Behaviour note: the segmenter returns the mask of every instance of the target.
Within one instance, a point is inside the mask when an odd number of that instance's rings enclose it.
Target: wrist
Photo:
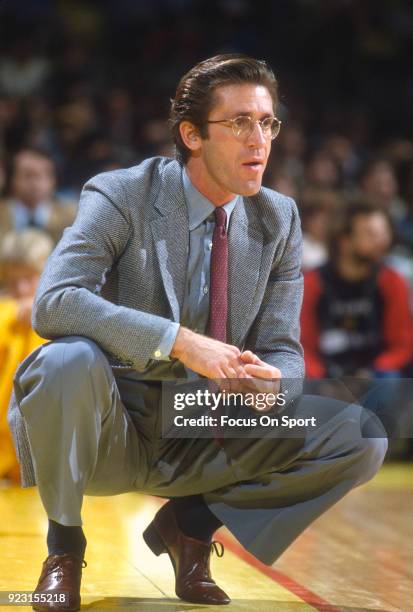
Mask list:
[[[181,326],[176,337],[174,344],[170,353],[170,357],[176,358],[182,361],[182,357],[185,355],[187,348],[189,344],[193,339],[196,334],[187,328]]]

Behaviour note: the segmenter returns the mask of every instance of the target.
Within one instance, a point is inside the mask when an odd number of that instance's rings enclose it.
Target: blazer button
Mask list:
[[[160,350],[159,349],[154,352],[154,356],[157,358],[161,357],[162,354]]]

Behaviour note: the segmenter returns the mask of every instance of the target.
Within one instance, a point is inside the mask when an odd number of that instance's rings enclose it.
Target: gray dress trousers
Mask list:
[[[94,342],[84,337],[73,336],[58,339],[35,350],[20,366],[15,377],[15,404],[25,422],[38,490],[48,518],[65,525],[80,525],[83,495],[113,495],[130,491],[137,491],[165,497],[202,494],[209,507],[248,550],[264,563],[271,564],[307,526],[354,487],[371,479],[382,464],[387,448],[386,436],[366,438],[361,435],[363,415],[361,407],[314,396],[302,396],[296,412],[302,416],[324,413],[323,426],[299,439],[227,439],[222,447],[213,439],[162,439],[160,410],[161,384],[155,381],[140,381],[124,372],[111,367],[105,355]]]

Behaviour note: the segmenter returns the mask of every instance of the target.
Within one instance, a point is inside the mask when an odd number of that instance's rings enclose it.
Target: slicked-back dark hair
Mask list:
[[[178,85],[175,96],[171,101],[171,106],[169,124],[175,144],[177,158],[185,163],[189,159],[191,152],[184,143],[181,137],[179,126],[182,121],[189,121],[197,128],[202,138],[208,138],[208,116],[215,103],[215,90],[219,87],[227,85],[239,85],[247,83],[265,86],[271,95],[275,109],[278,101],[277,90],[277,81],[271,68],[263,61],[254,59],[242,54],[221,54],[201,62],[196,65],[183,76]]]

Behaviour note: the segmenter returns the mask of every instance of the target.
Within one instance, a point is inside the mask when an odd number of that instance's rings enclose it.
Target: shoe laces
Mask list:
[[[210,555],[214,552],[219,558],[223,556],[224,552],[224,547],[222,543],[218,541],[212,541],[210,545],[204,548],[203,553],[203,558],[202,556],[203,561],[201,566],[202,568],[202,579],[210,582],[212,579],[210,573]]]
[[[47,569],[45,576],[47,576],[56,571],[58,576],[63,576],[63,572],[61,568],[61,563],[62,563],[60,559],[53,559],[53,562],[48,564]],[[83,558],[81,565],[82,569],[83,568],[87,567],[87,563]],[[65,562],[66,563],[74,564],[72,559],[66,559]]]
[[[215,550],[215,554],[220,558],[223,557],[224,553],[224,545],[219,541],[212,541],[211,545],[210,546],[210,551],[212,554]]]

